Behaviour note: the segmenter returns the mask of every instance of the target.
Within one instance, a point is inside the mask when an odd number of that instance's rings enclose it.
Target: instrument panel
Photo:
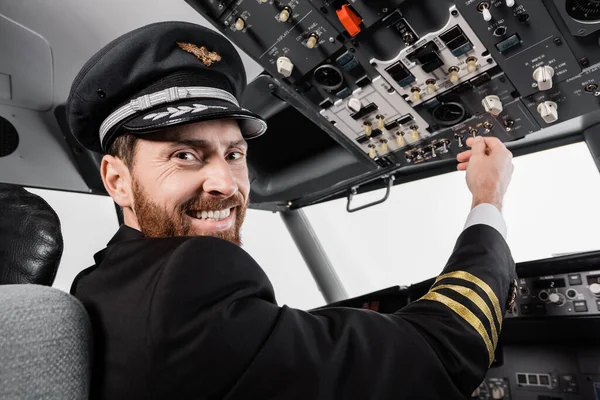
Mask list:
[[[600,355],[600,348],[574,345],[569,344],[565,346],[528,346],[512,345],[499,348],[497,352],[497,359],[490,369],[485,379],[472,395],[471,399],[488,400],[594,400],[600,399],[600,375],[597,369],[597,359]]]
[[[301,98],[294,107],[354,154],[360,154],[373,169],[392,166],[400,167],[453,158],[463,150],[466,139],[471,136],[495,136],[505,142],[517,140],[542,129],[600,109],[600,7],[597,0],[490,0],[486,1],[416,0],[186,0],[229,38],[258,62],[283,90]]]
[[[595,316],[600,315],[600,270],[596,271],[579,272],[530,278],[520,278],[518,295],[514,307],[507,314],[507,318],[524,318],[546,316],[554,317],[559,316]]]

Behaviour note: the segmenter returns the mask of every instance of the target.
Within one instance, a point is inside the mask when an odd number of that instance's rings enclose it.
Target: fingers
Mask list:
[[[467,141],[467,145],[472,148],[471,149],[472,155],[485,155],[486,153],[486,141],[481,137],[477,137],[475,138],[469,138]]]
[[[470,150],[463,152],[458,154],[457,159],[457,160],[459,163],[468,162],[470,159],[472,155],[472,151]]]
[[[506,148],[505,144],[497,138],[495,137],[484,137],[484,140],[487,146],[488,147],[492,150],[498,150],[496,149]]]
[[[468,167],[468,162],[458,163],[457,170],[460,171],[466,171]]]

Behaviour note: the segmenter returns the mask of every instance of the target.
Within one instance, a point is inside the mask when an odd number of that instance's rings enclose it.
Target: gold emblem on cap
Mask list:
[[[179,47],[183,50],[194,55],[206,66],[211,66],[212,64],[221,60],[221,56],[215,52],[208,51],[208,49],[204,46],[199,47],[195,45],[190,43],[176,42]]]

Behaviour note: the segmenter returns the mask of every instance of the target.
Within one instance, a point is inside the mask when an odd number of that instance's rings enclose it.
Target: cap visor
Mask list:
[[[242,136],[247,139],[255,138],[263,134],[267,128],[267,124],[260,116],[226,101],[207,99],[191,99],[169,104],[164,104],[137,114],[122,124],[120,128],[132,133],[142,133],[150,131],[154,131],[168,127],[204,121],[223,119],[229,119],[238,120]]]

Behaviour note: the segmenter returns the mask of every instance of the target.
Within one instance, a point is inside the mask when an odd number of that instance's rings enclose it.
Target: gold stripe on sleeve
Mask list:
[[[447,289],[452,290],[460,294],[468,299],[476,305],[482,312],[488,320],[491,327],[492,339],[492,344],[494,348],[497,346],[498,340],[498,335],[492,314],[488,306],[478,293],[473,290],[469,288],[457,285],[440,285],[433,288],[432,291]]]
[[[452,278],[465,280],[472,283],[476,285],[484,291],[487,295],[491,301],[499,324],[501,326],[503,319],[501,308],[498,299],[496,295],[489,285],[485,282],[477,277],[467,272],[463,271],[454,271],[440,276],[435,280],[436,285],[440,280]]]
[[[442,294],[435,292],[429,292],[419,300],[424,300],[435,301],[445,305],[462,318],[476,330],[482,338],[486,346],[489,357],[489,365],[491,365],[494,359],[494,349],[487,332],[483,324],[478,317],[463,305],[456,301]]]

